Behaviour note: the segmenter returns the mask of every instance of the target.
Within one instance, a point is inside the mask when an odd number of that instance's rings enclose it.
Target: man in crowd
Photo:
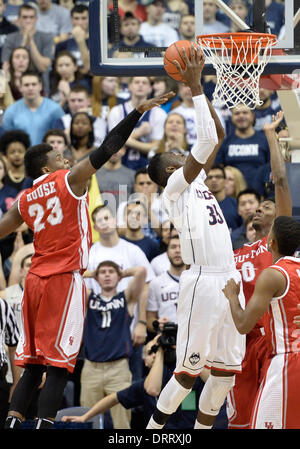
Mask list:
[[[88,6],[81,4],[76,4],[71,10],[71,17],[72,27],[71,33],[66,34],[66,39],[60,40],[55,47],[55,56],[62,51],[66,50],[70,52],[75,58],[78,66],[83,74],[89,73],[90,69],[89,40],[89,19]]]
[[[22,74],[21,79],[21,87],[20,87],[23,97],[22,99],[18,100],[6,109],[3,118],[3,127],[4,131],[22,129],[30,136],[31,145],[35,145],[41,142],[46,131],[55,127],[56,121],[64,115],[64,111],[57,103],[50,99],[41,95],[42,87],[42,83],[39,74],[35,72],[27,71]]]
[[[143,234],[143,227],[148,220],[147,207],[142,201],[134,200],[133,201],[129,201],[125,209],[125,214],[127,226],[124,235],[122,236],[125,240],[134,244],[140,247],[145,254],[150,263],[154,257],[156,257],[159,253],[159,246],[157,242],[150,237]]]
[[[54,127],[64,130],[67,136],[70,137],[70,127],[73,115],[77,112],[81,111],[88,112],[91,117],[92,117],[94,134],[95,139],[94,144],[99,145],[102,143],[107,132],[107,126],[105,120],[101,117],[96,117],[92,116],[91,112],[90,103],[90,94],[87,88],[84,86],[76,84],[70,90],[67,102],[69,112],[65,113],[62,117],[57,120]]]
[[[212,0],[204,0],[203,3],[203,34],[220,33],[222,33],[230,31],[228,26],[223,23],[216,18],[217,12],[217,7],[214,1]]]
[[[157,147],[158,143],[163,136],[164,128],[164,123],[167,116],[166,112],[159,108],[155,108],[142,117],[134,131],[126,143],[127,150],[123,160],[124,165],[134,170],[144,167],[148,164],[148,159],[147,155],[149,151]],[[132,109],[142,102],[151,94],[152,90],[151,82],[148,77],[133,77],[129,80],[128,87],[131,95],[130,100],[122,104],[117,105],[112,108],[108,116],[108,130],[112,129],[119,120],[126,116]]]
[[[179,291],[179,279],[181,274],[186,268],[181,255],[179,235],[175,235],[170,238],[167,250],[167,255],[169,260],[170,266],[168,270],[155,278],[150,282],[147,306],[147,325],[149,330],[153,332],[153,320],[159,320],[160,325],[166,322],[172,322],[177,323],[177,302]]]
[[[247,219],[255,213],[259,205],[260,200],[259,196],[255,190],[251,189],[245,189],[238,194],[237,199],[238,208],[238,212],[243,221],[241,225],[232,232],[231,237],[233,244],[233,248],[236,249],[241,246],[247,241],[246,234],[246,226],[245,224]]]
[[[107,260],[100,263],[96,269],[95,278],[100,288],[100,293],[96,294],[93,290],[89,292],[87,311],[83,340],[85,359],[81,375],[81,406],[91,407],[98,400],[116,391],[130,386],[132,377],[128,362],[133,350],[130,328],[130,323],[133,316],[134,306],[140,300],[147,273],[146,268],[138,266],[123,270],[114,262]],[[130,429],[130,413],[120,406],[116,406],[111,410],[114,429]],[[130,281],[125,290],[117,292],[117,287],[121,279],[130,276]]]
[[[126,12],[124,16],[121,20],[121,26],[120,30],[122,37],[118,45],[113,47],[109,50],[109,54],[113,57],[121,56],[117,49],[120,47],[132,47],[127,50],[129,51],[131,50],[133,57],[141,58],[145,58],[145,52],[134,52],[135,47],[146,48],[150,48],[154,46],[150,43],[146,42],[139,33],[141,24],[141,20],[130,12]],[[159,54],[151,52],[147,52],[148,57],[152,56],[156,56]]]
[[[52,0],[37,0],[38,11],[37,12],[37,29],[45,31],[53,34],[53,36],[58,36],[62,34],[71,32],[72,28],[70,15],[70,11],[63,7],[58,4],[52,2]]]
[[[254,112],[248,107],[244,105],[239,105],[232,109],[232,123],[234,126],[234,132],[228,135],[225,139],[216,157],[216,163],[220,164],[233,166],[239,169],[243,174],[249,188],[252,187],[252,182],[255,176],[257,169],[262,165],[268,162],[270,158],[268,144],[264,131],[256,131],[254,128]]]
[[[147,20],[141,24],[140,31],[141,36],[143,37],[145,41],[157,47],[167,47],[173,43],[178,40],[178,34],[176,30],[175,30],[167,24],[163,22],[163,15],[165,11],[166,7],[166,0],[142,0],[142,4],[146,6],[147,16]]]
[[[43,89],[47,95],[50,91],[50,86],[49,71],[53,57],[53,35],[44,29],[40,30],[37,29],[37,12],[35,7],[26,3],[19,8],[18,25],[19,29],[15,32],[10,34],[7,38],[2,49],[2,59],[3,69],[8,70],[8,62],[12,51],[16,48],[21,47],[25,47],[29,50],[32,64],[34,69],[42,76],[43,84]]]
[[[180,20],[179,29],[180,39],[189,41],[194,42],[195,38],[195,18],[193,15],[189,14],[184,14],[186,15],[182,15]]]
[[[225,186],[226,174],[223,165],[214,165],[211,169],[207,174],[205,183],[216,198],[221,208],[229,229],[231,232],[238,227],[241,223],[241,219],[238,213],[237,206],[237,202],[235,198],[226,195],[225,190]]]

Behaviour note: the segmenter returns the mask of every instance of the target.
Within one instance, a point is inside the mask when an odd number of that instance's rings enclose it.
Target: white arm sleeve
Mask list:
[[[212,117],[204,94],[193,97],[194,107],[195,105],[196,122],[197,140],[192,148],[191,152],[194,158],[201,164],[205,164],[207,160],[211,154],[218,141],[217,133],[215,123]]]

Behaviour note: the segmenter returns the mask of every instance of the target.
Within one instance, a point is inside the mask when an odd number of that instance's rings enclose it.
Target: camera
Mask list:
[[[160,336],[157,341],[157,345],[153,345],[149,353],[156,353],[159,347],[163,348],[164,354],[164,361],[167,365],[171,365],[175,364],[176,360],[176,350],[175,345],[176,347],[177,328],[177,324],[172,322],[168,322],[163,324],[163,329]],[[152,324],[155,331],[159,333],[159,323],[156,319]]]

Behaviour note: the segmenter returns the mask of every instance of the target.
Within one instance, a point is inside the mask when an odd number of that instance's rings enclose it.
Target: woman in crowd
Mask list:
[[[179,150],[183,153],[187,152],[188,146],[186,135],[186,126],[184,117],[181,114],[170,112],[167,117],[164,126],[164,134],[162,139],[156,151],[158,153],[165,152],[173,150]]]
[[[76,60],[74,56],[68,51],[64,50],[57,54],[54,63],[54,69],[52,78],[51,99],[59,103],[62,108],[65,108],[67,103],[68,98],[71,89],[74,84],[82,84],[90,90],[90,82],[88,78],[82,76],[78,68]]]
[[[9,60],[9,71],[7,75],[9,80],[9,85],[14,101],[18,100],[22,98],[22,95],[20,91],[20,80],[22,73],[32,69],[31,59],[30,57],[30,53],[27,48],[23,47],[17,47],[11,52]]]
[[[94,148],[94,140],[93,123],[91,118],[88,113],[84,112],[77,112],[72,118],[70,130],[70,137],[72,154],[75,162],[83,158],[89,154]]]
[[[118,77],[106,77],[94,76],[92,82],[92,89],[91,104],[93,116],[103,118],[105,121],[111,108],[118,103],[117,95],[118,87]]]
[[[243,175],[240,170],[235,167],[230,166],[226,166],[225,169],[226,177],[226,181],[225,185],[226,195],[236,198],[239,192],[247,188],[247,184]]]

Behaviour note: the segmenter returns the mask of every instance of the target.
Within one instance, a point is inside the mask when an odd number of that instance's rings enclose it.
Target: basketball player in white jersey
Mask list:
[[[224,132],[217,115],[209,102],[204,95],[200,80],[205,58],[198,47],[195,51],[192,47],[190,59],[184,54],[186,67],[183,71],[177,63],[178,69],[185,82],[191,89],[196,113],[197,141],[187,158],[167,152],[155,155],[149,163],[148,171],[151,179],[164,188],[163,201],[170,218],[179,233],[183,262],[190,267],[181,274],[178,304],[177,364],[173,376],[160,394],[156,409],[149,422],[147,429],[160,429],[189,393],[196,379],[204,368],[209,368],[211,373],[202,391],[199,402],[199,411],[195,425],[197,429],[210,429],[228,393],[234,384],[235,373],[240,371],[245,349],[245,337],[238,333],[233,322],[227,300],[222,291],[225,279],[240,279],[240,275],[235,266],[230,234],[223,215],[217,201],[205,184],[206,173],[211,166],[224,137]],[[244,294],[240,292],[239,298],[242,308],[244,304]]]

